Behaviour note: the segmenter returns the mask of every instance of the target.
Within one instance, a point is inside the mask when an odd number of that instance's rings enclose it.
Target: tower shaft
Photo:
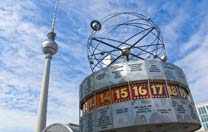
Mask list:
[[[47,54],[45,58],[45,62],[44,71],[42,82],[41,89],[40,100],[39,104],[38,119],[36,132],[43,132],[43,131],[46,126],[47,114],[47,110],[48,94],[49,83],[50,73],[50,68],[52,56],[49,54]]]

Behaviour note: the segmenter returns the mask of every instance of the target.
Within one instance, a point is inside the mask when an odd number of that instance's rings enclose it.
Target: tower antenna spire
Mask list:
[[[59,0],[56,0],[55,3],[54,11],[52,16],[51,27],[51,32],[55,32],[56,20],[57,16],[57,12],[59,4]]]

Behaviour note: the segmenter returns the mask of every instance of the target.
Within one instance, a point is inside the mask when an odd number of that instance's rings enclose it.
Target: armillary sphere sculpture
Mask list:
[[[165,47],[159,28],[154,24],[150,18],[147,18],[143,15],[135,13],[127,12],[122,13],[118,13],[105,17],[101,21],[96,20],[92,21],[91,24],[92,32],[89,38],[88,45],[88,58],[90,63],[91,71],[95,71],[101,68],[109,66],[112,64],[117,63],[122,61],[126,61],[138,59],[142,60],[153,59],[158,59],[164,61],[168,60],[167,59],[165,51]]]

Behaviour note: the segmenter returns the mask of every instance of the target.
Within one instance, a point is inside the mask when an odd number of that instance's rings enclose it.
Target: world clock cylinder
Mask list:
[[[190,132],[200,128],[200,122],[195,107],[192,96],[190,91],[183,71],[178,66],[168,63],[155,60],[148,60],[144,61],[130,61],[122,63],[114,64],[109,67],[101,69],[98,71],[93,73],[84,79],[80,86],[80,128],[81,132],[98,132],[102,131],[107,132],[131,132],[129,131],[139,132]]]

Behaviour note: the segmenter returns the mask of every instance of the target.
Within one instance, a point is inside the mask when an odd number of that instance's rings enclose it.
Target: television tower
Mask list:
[[[59,0],[56,0],[54,13],[52,18],[51,31],[47,34],[47,38],[42,44],[42,49],[45,56],[45,63],[43,76],[42,81],[40,96],[39,108],[38,113],[37,125],[36,132],[43,132],[43,131],[46,127],[47,114],[47,110],[48,94],[49,83],[50,73],[50,68],[52,57],[53,55],[57,53],[58,49],[58,46],[56,42],[55,41],[56,34],[55,31],[56,17],[58,5]]]

